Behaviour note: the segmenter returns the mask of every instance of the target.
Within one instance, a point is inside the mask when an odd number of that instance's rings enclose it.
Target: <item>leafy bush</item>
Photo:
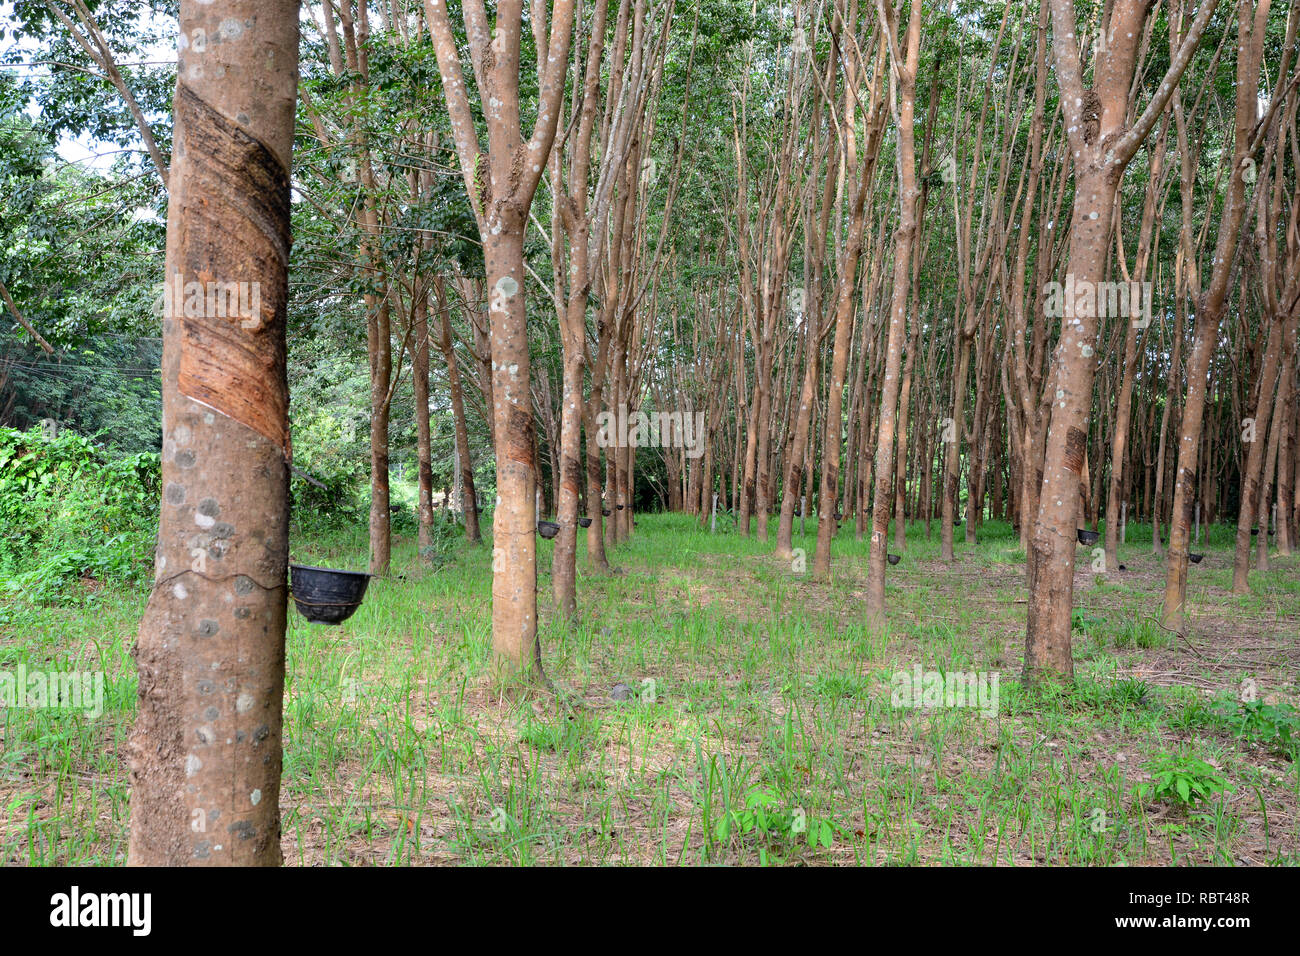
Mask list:
[[[434,509],[430,529],[430,543],[427,548],[421,549],[421,555],[436,565],[442,565],[465,539],[463,525],[457,516],[445,509]],[[415,519],[416,528],[418,532],[418,514]]]
[[[1105,618],[1090,614],[1082,608],[1074,608],[1071,612],[1071,624],[1072,630],[1083,630],[1087,633],[1105,626],[1106,622]]]
[[[754,786],[745,796],[742,809],[727,809],[715,824],[715,838],[723,843],[736,833],[742,837],[751,836],[763,841],[777,842],[805,840],[810,846],[831,848],[834,841],[834,830],[829,820],[809,819],[801,808],[783,809],[778,797],[770,788]]]
[[[332,522],[360,517],[361,510],[355,490],[356,477],[350,469],[336,470],[326,470],[317,466],[310,474],[311,481],[296,472],[291,474],[291,498],[295,516],[322,518]]]
[[[143,578],[151,564],[156,530],[161,479],[159,455],[144,453],[113,460],[84,437],[67,430],[48,438],[39,430],[0,429],[0,574],[7,592],[41,603],[53,603],[84,594],[85,588],[71,588],[72,582],[80,580],[134,582]]]
[[[1233,788],[1215,768],[1199,758],[1169,754],[1162,754],[1145,764],[1153,779],[1138,785],[1137,796],[1144,801],[1169,801],[1184,806],[1188,806],[1199,800],[1209,799],[1215,793],[1230,792]]]
[[[359,492],[368,485],[369,461],[355,425],[323,413],[304,415],[301,421],[294,421],[293,443],[295,472],[291,475],[291,495],[295,518],[302,522],[322,522],[333,525],[361,518],[364,512]]]
[[[1295,708],[1287,704],[1268,704],[1258,700],[1236,703],[1221,699],[1212,708],[1233,730],[1239,738],[1255,742],[1293,760],[1300,745],[1300,715]]]
[[[390,528],[393,534],[410,535],[417,533],[419,524],[417,510],[411,505],[394,498],[390,505]]]
[[[1221,697],[1209,702],[1194,698],[1170,719],[1172,729],[1187,731],[1200,728],[1229,732],[1239,739],[1265,748],[1281,756],[1294,760],[1300,755],[1300,711],[1287,703],[1269,704],[1262,701],[1241,701],[1228,697]]]

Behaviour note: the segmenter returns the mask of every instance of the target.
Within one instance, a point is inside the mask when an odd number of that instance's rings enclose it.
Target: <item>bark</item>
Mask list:
[[[1284,414],[1283,409],[1289,404],[1291,396],[1291,372],[1288,348],[1279,382],[1276,402],[1277,408],[1270,433],[1259,497],[1259,519],[1260,531],[1257,541],[1257,560],[1256,567],[1260,572],[1269,570],[1269,548],[1268,543],[1273,484],[1273,476],[1277,470]],[[1280,538],[1281,513],[1278,508],[1277,520],[1273,522],[1273,533]],[[1293,329],[1287,329],[1288,341],[1293,337]],[[1289,325],[1294,326],[1293,320]]]
[[[130,742],[131,820],[128,862],[136,866],[281,864],[279,807],[288,527],[288,437],[285,327],[290,231],[289,175],[298,77],[298,3],[287,0],[215,0],[211,3],[182,0],[179,21],[182,35],[225,35],[222,43],[181,44],[174,108],[174,161],[170,179],[166,263],[168,280],[257,283],[259,309],[239,318],[185,314],[171,294],[164,313],[162,499],[154,585],[140,627],[135,655],[139,671],[138,717]],[[240,32],[224,28],[227,23],[256,25]]]
[[[1143,0],[1115,0],[1106,23],[1107,41],[1097,54],[1093,90],[1083,88],[1073,0],[1050,0],[1053,23],[1053,54],[1074,166],[1075,202],[1071,216],[1067,281],[1094,283],[1104,280],[1112,207],[1121,174],[1167,104],[1216,5],[1216,0],[1204,1],[1186,40],[1178,48],[1154,98],[1133,125],[1127,125],[1138,46],[1150,9]],[[1073,681],[1071,626],[1077,529],[1080,516],[1079,482],[1084,469],[1098,336],[1097,301],[1067,304],[1053,361],[1053,388],[1044,459],[1043,481],[1032,543],[1034,562],[1030,570],[1025,666],[1025,680]]]
[[[1289,556],[1292,552],[1293,531],[1291,501],[1293,496],[1294,454],[1293,444],[1295,409],[1294,402],[1289,402],[1282,406],[1280,420],[1280,445],[1278,455],[1278,471],[1276,504],[1277,510],[1277,528],[1276,545],[1280,555]],[[1290,386],[1294,392],[1294,383]]]
[[[1251,421],[1252,438],[1248,443],[1247,459],[1243,466],[1240,502],[1234,556],[1232,592],[1236,594],[1249,593],[1248,574],[1251,562],[1252,528],[1257,525],[1259,538],[1266,542],[1268,531],[1268,516],[1266,504],[1261,500],[1261,487],[1267,487],[1263,474],[1267,459],[1268,437],[1281,365],[1282,342],[1287,325],[1282,316],[1274,315],[1269,323],[1269,336],[1259,380],[1258,398]]]
[[[560,455],[557,519],[560,529],[553,554],[552,574],[553,596],[557,610],[569,620],[577,616],[576,579],[577,524],[580,490],[584,479],[579,435],[586,412],[583,400],[583,375],[586,364],[586,315],[591,286],[590,236],[593,216],[588,212],[592,138],[596,120],[608,0],[597,0],[590,34],[577,131],[565,194],[560,192],[557,155],[552,157],[557,164],[554,189],[561,224],[570,239],[569,295],[561,317],[561,336],[563,344]],[[588,493],[589,510],[595,511],[593,525],[599,518],[599,498]]]
[[[1193,344],[1187,367],[1187,394],[1184,402],[1170,526],[1163,618],[1164,626],[1186,633],[1185,613],[1189,530],[1192,516],[1209,364],[1216,345],[1245,208],[1245,162],[1250,152],[1256,109],[1258,83],[1269,0],[1243,0],[1238,9],[1238,51],[1235,132],[1232,170],[1215,248],[1211,281],[1198,303]]]
[[[389,465],[390,388],[392,377],[391,327],[389,298],[385,292],[376,302],[372,296],[367,296],[367,335],[370,366],[370,438],[371,460],[370,505],[369,513],[370,573],[380,575],[387,574],[391,560],[391,503]]]
[[[536,460],[524,288],[525,276],[523,245],[528,213],[555,137],[574,20],[573,0],[557,0],[553,5],[543,74],[539,78],[538,120],[526,142],[520,120],[520,51],[522,7],[520,0],[499,2],[493,39],[488,37],[483,0],[465,0],[463,10],[478,89],[486,108],[488,147],[485,157],[477,135],[455,37],[444,0],[425,0],[425,13],[432,34],[462,174],[475,214],[484,251],[491,331],[492,388],[498,504],[494,514],[493,607],[493,680],[498,683],[545,682],[537,633],[536,568]]]
[[[433,510],[432,503],[433,481],[431,463],[431,446],[429,402],[428,293],[427,287],[419,291],[412,305],[412,319],[414,328],[413,385],[417,434],[417,465],[418,557],[426,565],[432,561],[432,530]]]
[[[433,283],[439,314],[440,333],[439,344],[447,369],[455,432],[457,466],[459,470],[458,484],[461,491],[460,507],[463,515],[467,540],[472,544],[480,544],[481,538],[473,464],[469,445],[468,428],[464,405],[463,390],[458,363],[456,358],[450,322],[450,311],[443,277],[435,275]]]
[[[1294,217],[1284,231],[1287,246],[1280,257],[1274,243],[1282,213],[1284,163],[1274,164],[1274,156],[1285,156],[1287,131],[1294,126],[1295,105],[1288,107],[1290,123],[1282,123],[1270,138],[1257,191],[1256,246],[1260,252],[1260,271],[1265,314],[1269,317],[1270,332],[1264,357],[1254,421],[1255,441],[1251,444],[1243,475],[1233,582],[1233,593],[1249,593],[1248,574],[1251,523],[1258,525],[1257,569],[1268,570],[1268,541],[1273,473],[1277,470],[1279,448],[1290,398],[1297,312],[1300,308],[1300,276],[1295,275],[1300,264],[1300,238],[1296,233]],[[1294,49],[1297,21],[1293,12],[1288,24],[1288,51]],[[1292,200],[1292,218],[1300,193],[1299,185]],[[1281,76],[1285,77],[1289,56],[1284,54]],[[1268,447],[1260,454],[1266,433],[1268,437]],[[1276,164],[1270,184],[1268,172]],[[1272,393],[1276,381],[1276,401]],[[1260,134],[1267,128],[1260,124]]]
[[[899,148],[898,170],[899,178],[900,224],[895,240],[893,288],[886,350],[884,383],[880,408],[874,472],[876,477],[874,493],[867,587],[866,613],[869,624],[882,628],[885,621],[885,573],[890,513],[893,506],[893,485],[895,466],[895,433],[900,384],[901,352],[906,329],[912,265],[911,257],[917,229],[916,216],[919,191],[916,183],[914,121],[916,76],[919,58],[922,7],[918,0],[913,0],[907,31],[905,60],[901,61],[893,32],[888,30],[893,64],[897,76],[899,100],[895,117],[898,128]],[[882,0],[877,0],[882,19],[887,15]]]
[[[835,333],[831,364],[827,408],[824,424],[823,453],[817,540],[814,562],[814,576],[820,579],[830,576],[831,543],[838,526],[836,511],[839,486],[843,420],[843,393],[848,361],[848,347],[852,328],[857,268],[861,255],[866,219],[866,199],[872,190],[884,116],[884,101],[881,92],[884,60],[882,44],[875,61],[872,97],[866,111],[866,137],[861,161],[857,159],[851,127],[846,133],[848,153],[844,160],[846,170],[858,170],[859,180],[855,186],[848,234],[839,262],[834,323]],[[856,96],[850,83],[846,88],[845,115],[853,116]]]
[[[964,431],[965,403],[968,390],[971,343],[961,330],[961,321],[958,315],[956,340],[958,345],[958,354],[953,377],[953,403],[951,420],[944,423],[945,429],[942,438],[945,450],[944,454],[941,514],[941,560],[951,563],[954,559],[954,525],[958,495],[960,452],[960,437]]]
[[[1115,414],[1111,444],[1111,470],[1106,509],[1105,552],[1105,567],[1107,571],[1118,568],[1119,520],[1122,493],[1127,471],[1127,443],[1131,428],[1132,397],[1136,373],[1135,362],[1139,321],[1130,316],[1130,321],[1125,322],[1124,348],[1121,364],[1122,379]],[[1151,151],[1148,183],[1139,238],[1139,250],[1135,273],[1139,280],[1145,280],[1159,196],[1164,184],[1163,163],[1168,125],[1167,119]],[[1122,243],[1119,252],[1123,266]],[[1149,323],[1150,315],[1142,320]],[[1125,268],[1125,281],[1129,278]]]

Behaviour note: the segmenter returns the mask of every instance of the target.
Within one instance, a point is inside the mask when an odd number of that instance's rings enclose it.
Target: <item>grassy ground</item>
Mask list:
[[[312,625],[290,612],[282,800],[284,856],[294,865],[499,863],[1136,864],[1264,864],[1300,862],[1300,782],[1287,712],[1268,705],[1296,703],[1300,647],[1300,558],[1275,558],[1269,574],[1252,574],[1252,595],[1232,597],[1230,530],[1213,528],[1204,563],[1191,569],[1192,640],[1174,639],[1154,621],[1164,577],[1147,528],[1130,527],[1125,571],[1093,576],[1081,549],[1074,648],[1079,684],[1071,695],[1033,693],[1019,686],[1025,614],[1024,557],[1009,527],[991,522],[950,568],[938,560],[938,526],[931,539],[913,522],[901,565],[888,570],[889,630],[875,635],[862,626],[866,546],[846,527],[836,541],[834,578],[820,584],[733,531],[701,532],[684,516],[642,515],[633,542],[612,552],[619,574],[579,577],[582,624],[567,630],[549,615],[549,575],[541,575],[542,656],[561,697],[500,702],[485,689],[490,617],[490,551],[461,547],[437,570],[419,566],[412,541],[398,541],[392,578],[375,581],[357,615],[340,627]],[[127,843],[128,801],[122,751],[135,711],[135,675],[129,652],[145,595],[102,588],[77,607],[10,607],[0,618],[0,668],[103,670],[107,676],[107,710],[100,719],[40,710],[0,710],[0,863],[121,864]],[[999,695],[996,716],[971,707],[893,707],[890,677],[918,665],[924,670],[997,672]],[[295,560],[363,568],[366,542],[361,535],[322,537],[295,546]],[[1257,702],[1241,704],[1242,686],[1255,689]],[[797,545],[813,552],[812,525]],[[541,567],[549,567],[550,543],[541,542]],[[610,697],[622,683],[632,699]]]

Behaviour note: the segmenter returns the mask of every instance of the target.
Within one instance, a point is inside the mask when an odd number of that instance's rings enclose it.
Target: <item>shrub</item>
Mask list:
[[[356,429],[324,413],[304,415],[294,423],[294,464],[297,470],[291,474],[291,499],[295,519],[304,524],[322,523],[330,527],[362,518],[364,511],[359,490],[368,486],[369,462],[355,433]]]
[[[49,438],[37,430],[0,429],[0,573],[7,591],[41,603],[52,603],[84,594],[84,588],[72,588],[72,582],[87,579],[133,583],[143,577],[151,565],[156,530],[161,479],[159,455],[149,452],[114,460],[85,438],[68,430]]]
[[[1233,730],[1238,737],[1258,744],[1283,756],[1294,758],[1300,746],[1300,715],[1295,708],[1287,704],[1269,704],[1261,701],[1233,702],[1220,699],[1213,709]]]
[[[1145,764],[1151,775],[1152,780],[1138,785],[1137,792],[1139,799],[1168,801],[1184,806],[1188,806],[1199,800],[1204,800],[1219,792],[1229,792],[1234,788],[1211,765],[1196,757],[1162,754]]]

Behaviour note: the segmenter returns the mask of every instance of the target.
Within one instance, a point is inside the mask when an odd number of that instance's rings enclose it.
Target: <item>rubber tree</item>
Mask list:
[[[576,62],[574,106],[576,127],[569,143],[567,182],[561,183],[562,157],[554,152],[551,157],[554,204],[553,257],[557,290],[564,289],[561,235],[568,236],[569,259],[567,295],[556,294],[563,352],[557,522],[561,525],[553,553],[552,580],[556,608],[568,619],[576,618],[576,551],[579,499],[586,476],[581,438],[582,425],[591,415],[583,398],[583,374],[588,365],[587,314],[593,284],[602,272],[614,186],[623,173],[636,131],[645,116],[651,60],[645,53],[646,1],[638,0],[633,10],[624,2],[615,28],[616,40],[608,66],[604,59],[609,0],[597,0],[592,16],[584,71],[579,85]],[[631,19],[632,39],[626,107],[608,122],[599,122],[602,66],[611,74],[619,74]],[[599,495],[588,494],[587,506],[593,527],[602,521]],[[594,564],[604,564],[603,544],[598,534]],[[593,151],[600,156],[593,183]],[[592,368],[593,383],[604,370]],[[591,558],[592,536],[589,530],[588,547]],[[600,125],[600,141],[593,137]],[[671,17],[671,3],[664,16]]]
[[[1144,111],[1128,126],[1136,63],[1150,7],[1146,0],[1117,0],[1107,8],[1093,64],[1092,87],[1085,87],[1074,0],[1051,0],[1052,50],[1073,167],[1075,198],[1071,215],[1066,282],[1098,284],[1105,276],[1115,197],[1123,172],[1166,106],[1196,48],[1218,0],[1205,0],[1182,45],[1172,52],[1170,65]],[[1098,338],[1096,296],[1065,304],[1060,337],[1053,356],[1042,484],[1032,541],[1025,665],[1025,679],[1072,680],[1071,625],[1077,524],[1080,514],[1079,484],[1084,472]]]
[[[456,356],[450,321],[450,313],[444,277],[434,276],[433,285],[439,316],[439,347],[446,365],[455,432],[455,446],[461,496],[460,504],[464,519],[467,540],[473,545],[481,542],[473,464],[470,451],[468,431],[459,366]]]
[[[536,124],[526,142],[523,138],[520,102],[522,0],[503,0],[497,5],[495,26],[490,29],[483,0],[463,0],[462,7],[475,80],[487,128],[487,152],[480,144],[461,63],[445,0],[425,0],[425,11],[432,35],[460,166],[483,245],[488,293],[496,451],[497,504],[493,524],[492,668],[494,680],[545,680],[537,635],[536,564],[536,462],[524,286],[524,237],[532,200],[554,142],[574,22],[573,0],[554,0],[549,25],[533,23],[539,46],[546,48],[546,69],[539,81]],[[540,3],[533,16],[544,12]]]
[[[878,627],[885,623],[885,575],[889,522],[894,503],[895,455],[895,435],[899,397],[901,354],[906,331],[913,249],[917,232],[917,204],[920,193],[916,177],[914,120],[916,87],[923,11],[920,0],[913,0],[902,50],[896,28],[899,12],[887,10],[883,0],[877,0],[877,7],[884,27],[898,94],[893,106],[899,146],[898,159],[900,222],[895,238],[893,283],[885,360],[885,371],[877,434],[871,537],[868,565],[866,614],[870,623]]]
[[[138,718],[129,743],[131,818],[128,862],[133,865],[280,865],[279,808],[290,456],[285,330],[290,233],[290,169],[298,75],[298,0],[182,0],[168,206],[164,310],[162,496],[154,582],[134,649],[139,675]]]
[[[1294,351],[1294,321],[1299,305],[1294,271],[1288,269],[1284,278],[1279,277],[1278,255],[1274,245],[1281,211],[1284,162],[1279,165],[1270,185],[1268,172],[1280,150],[1285,151],[1286,124],[1279,124],[1260,167],[1255,245],[1260,253],[1261,288],[1270,331],[1260,373],[1258,397],[1252,420],[1255,440],[1250,443],[1242,473],[1240,503],[1234,556],[1233,593],[1249,593],[1248,577],[1253,525],[1258,525],[1258,569],[1267,571],[1270,484],[1269,473],[1277,454],[1279,421],[1270,428],[1275,406],[1280,419],[1289,394],[1291,371],[1290,358]],[[1293,12],[1288,24],[1288,42],[1283,59],[1282,81],[1295,37],[1296,19]],[[1253,37],[1262,52],[1263,30],[1266,24],[1268,4],[1262,4],[1264,17],[1256,22],[1260,36]],[[1288,243],[1294,244],[1294,227],[1287,232]]]
[[[411,344],[415,420],[417,429],[417,501],[418,525],[417,554],[421,563],[432,564],[432,496],[431,433],[429,407],[428,288],[418,288],[414,296],[411,308],[413,340]]]
[[[987,124],[991,113],[995,74],[999,61],[998,53],[1011,13],[1009,5],[1002,18],[989,60],[966,185],[964,210],[959,207],[959,179],[952,175],[952,210],[956,248],[958,302],[954,314],[953,370],[951,420],[942,422],[943,464],[941,515],[941,561],[954,562],[954,530],[958,503],[962,438],[966,433],[966,408],[973,351],[982,316],[978,306],[978,288],[992,288],[987,272],[992,261],[993,243],[984,243],[984,254],[972,263],[972,249],[976,244],[972,224],[976,195],[989,189],[987,179],[983,190],[979,189],[978,178],[982,166],[986,177],[992,174],[992,166],[980,161]],[[967,541],[973,544],[974,522],[974,483],[972,479],[968,504]],[[971,447],[971,466],[973,472],[975,448]],[[1001,164],[1006,167],[1006,153],[1004,149]],[[961,87],[958,83],[957,96],[961,101]]]
[[[557,517],[560,528],[553,555],[552,580],[556,608],[568,619],[576,618],[576,556],[579,498],[584,477],[580,443],[583,408],[583,373],[586,362],[587,308],[590,296],[589,237],[591,223],[588,214],[592,137],[596,120],[608,7],[608,0],[595,0],[576,136],[566,192],[559,188],[559,156],[552,157],[556,164],[555,200],[560,213],[560,221],[570,240],[570,272],[572,284],[560,318],[563,353],[560,458]]]
[[[1125,322],[1124,348],[1120,364],[1121,384],[1117,399],[1111,442],[1111,471],[1107,494],[1104,548],[1105,568],[1109,570],[1119,568],[1119,546],[1121,503],[1126,472],[1127,445],[1131,427],[1132,399],[1136,375],[1137,329],[1150,323],[1150,315],[1145,315],[1141,321]],[[1138,242],[1138,250],[1134,273],[1141,281],[1146,281],[1147,270],[1152,258],[1155,222],[1166,177],[1164,161],[1169,118],[1168,114],[1149,155],[1149,168]],[[1121,248],[1117,257],[1126,282],[1129,277]]]
[[[793,523],[797,501],[802,519],[806,514],[808,496],[801,497],[805,464],[813,429],[813,410],[817,400],[818,363],[828,326],[823,319],[823,264],[826,260],[827,234],[834,208],[836,177],[834,173],[835,154],[829,136],[822,138],[823,111],[831,112],[823,94],[815,99],[811,128],[814,136],[822,137],[814,162],[813,181],[822,167],[826,166],[818,215],[807,217],[804,230],[805,248],[806,296],[803,333],[805,337],[804,363],[791,443],[788,447],[781,511],[778,526],[776,555],[788,559],[793,555]],[[828,54],[819,91],[833,86],[838,68],[838,50],[833,44]],[[834,116],[827,116],[826,123],[835,122]]]
[[[864,107],[865,140],[859,157],[855,128],[846,118],[842,138],[842,162],[848,178],[855,175],[845,240],[839,257],[833,322],[834,332],[823,438],[820,501],[813,575],[822,580],[830,575],[832,540],[837,529],[836,504],[839,489],[843,419],[843,399],[852,326],[858,264],[862,254],[867,215],[866,201],[872,195],[885,118],[884,41],[873,37],[863,58],[844,52],[845,81],[842,117],[853,118],[858,107],[856,82],[865,74],[866,57],[874,55],[872,81],[866,84],[868,99]],[[836,27],[851,35],[856,25],[843,19],[843,6],[836,9]]]
[[[1183,408],[1168,545],[1163,617],[1164,626],[1184,632],[1187,573],[1191,518],[1197,485],[1197,466],[1210,361],[1219,339],[1219,325],[1226,306],[1229,285],[1246,205],[1246,181],[1253,164],[1252,153],[1258,145],[1255,141],[1258,81],[1270,1],[1264,0],[1257,5],[1251,0],[1242,0],[1238,10],[1238,40],[1233,164],[1217,235],[1210,284],[1198,296],[1193,342],[1186,369],[1187,393]]]

